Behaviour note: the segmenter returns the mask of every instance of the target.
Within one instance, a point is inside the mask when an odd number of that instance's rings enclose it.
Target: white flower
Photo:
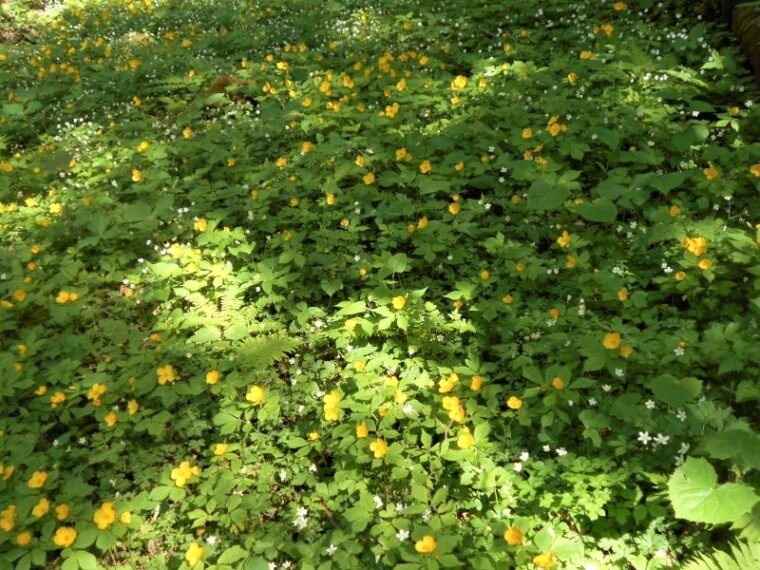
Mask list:
[[[309,471],[313,473],[317,472],[318,468],[317,468],[316,464],[312,463],[309,467]]]
[[[521,472],[523,467],[523,464],[519,462],[515,462],[513,465],[513,468],[515,472]]]
[[[285,482],[287,480],[288,476],[287,472],[285,469],[281,469],[279,473],[279,478],[281,482]]]
[[[214,545],[217,543],[218,539],[215,535],[209,535],[206,539],[206,541],[208,544],[213,546]]]
[[[665,445],[669,442],[670,438],[670,437],[665,435],[661,433],[659,433],[655,436],[654,440],[654,444],[657,445]]]
[[[426,510],[422,515],[422,520],[427,523],[430,519],[432,517],[432,513],[430,510]]]
[[[409,531],[403,529],[399,529],[395,536],[401,542],[402,542],[408,539],[410,535]]]
[[[651,400],[647,400],[644,405],[649,410],[651,410],[655,408],[656,406],[655,402]]]
[[[677,419],[678,419],[683,422],[684,421],[687,419],[687,415],[685,411],[681,409],[679,409],[676,414]]]
[[[556,455],[560,457],[567,455],[567,452],[565,448],[564,447],[560,447],[555,450]]]
[[[674,354],[677,356],[682,356],[685,354],[685,350],[684,348],[679,346],[674,349]]]
[[[405,404],[402,409],[403,413],[407,415],[411,415],[415,414],[415,412],[414,407],[410,404]]]
[[[596,399],[592,397],[593,398],[590,398],[588,402],[589,406],[593,406],[592,407],[597,405],[597,403]]]
[[[277,568],[277,563],[274,561],[270,562],[269,561],[268,568],[270,570],[276,570]]]
[[[610,392],[612,388],[611,385],[607,384],[604,384],[602,387],[603,391],[608,393]]]
[[[330,544],[330,545],[325,551],[325,552],[328,556],[332,556],[337,550],[337,548],[334,544]]]
[[[524,451],[520,454],[519,459],[524,462],[528,460],[530,456],[528,452],[526,451]]]
[[[624,375],[624,370],[621,368],[616,368],[614,372],[616,376],[621,377],[625,376]]]
[[[683,442],[682,442],[679,449],[679,454],[685,454],[689,451],[690,447],[689,443]]]
[[[375,506],[378,510],[382,508],[384,504],[382,499],[378,496],[376,494],[373,498],[375,505]]]
[[[644,445],[648,445],[648,443],[653,439],[647,431],[642,431],[644,432],[639,432],[637,440],[642,443]]]
[[[550,452],[551,449],[549,445],[544,445],[542,449],[543,449],[544,452]]]

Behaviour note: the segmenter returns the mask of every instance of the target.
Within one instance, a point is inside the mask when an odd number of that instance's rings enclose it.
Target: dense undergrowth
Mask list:
[[[690,14],[651,1],[427,2],[404,0],[307,2],[166,0],[94,1],[47,6],[31,40],[0,45],[0,392],[0,568],[369,568],[672,568],[696,553],[760,538],[757,414],[760,366],[760,104],[736,49],[724,32]],[[223,75],[229,90],[208,90]]]

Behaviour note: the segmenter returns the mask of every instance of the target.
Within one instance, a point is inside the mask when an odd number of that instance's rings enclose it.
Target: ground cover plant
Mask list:
[[[756,90],[731,37],[698,15],[648,0],[449,2],[342,0],[319,3],[291,1],[91,0],[43,7],[30,40],[0,44],[0,568],[245,568],[479,568],[673,568],[697,555],[704,568],[752,560],[760,537],[758,405],[760,398],[760,113]]]

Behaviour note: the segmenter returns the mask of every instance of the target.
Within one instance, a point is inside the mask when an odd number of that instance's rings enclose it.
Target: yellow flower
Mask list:
[[[521,137],[526,140],[532,138],[534,134],[532,128],[528,127],[524,128],[521,132]]]
[[[41,498],[33,508],[32,513],[33,516],[39,518],[43,516],[49,512],[50,508],[50,501],[46,498]]]
[[[755,176],[756,177],[760,177],[760,163],[757,163],[752,165],[749,169],[751,174]]]
[[[423,538],[415,543],[415,550],[420,553],[427,554],[431,553],[435,551],[437,547],[437,542],[433,537],[429,535],[425,535]]]
[[[18,302],[22,302],[26,299],[27,295],[27,293],[22,289],[16,289],[13,294],[14,299],[18,301]]]
[[[505,541],[511,546],[514,546],[522,544],[524,540],[524,534],[520,528],[516,527],[512,527],[505,531],[504,536]]]
[[[228,445],[224,443],[219,443],[215,445],[214,450],[214,455],[216,456],[220,456],[224,455],[227,451],[228,449]]]
[[[330,193],[328,193],[325,200],[328,206],[333,206],[336,202],[336,198],[334,194]]]
[[[104,384],[100,383],[94,383],[88,392],[87,397],[88,399],[93,401],[94,405],[98,406],[101,404],[100,400],[103,395],[107,392],[107,388]]]
[[[713,166],[709,166],[708,168],[703,169],[704,177],[709,181],[713,181],[719,179],[721,175],[719,171]]]
[[[189,139],[192,138],[193,134],[192,128],[188,126],[183,129],[182,134],[185,139]]]
[[[17,509],[15,505],[11,505],[0,512],[0,529],[6,532],[10,532],[14,528],[15,524],[15,520],[16,514]]]
[[[573,72],[572,72],[568,74],[567,79],[570,84],[573,85],[576,83],[577,79],[577,74]]]
[[[612,350],[617,348],[620,344],[622,339],[620,334],[616,332],[606,334],[603,340],[603,346],[607,349]]]
[[[70,508],[68,504],[64,503],[55,507],[56,519],[60,521],[65,520],[69,516],[70,512]]]
[[[216,370],[211,370],[206,374],[205,378],[205,382],[210,385],[214,385],[219,381],[221,377],[221,373]]]
[[[555,555],[551,552],[547,552],[538,555],[533,558],[533,563],[541,569],[548,570],[554,567],[557,563]]]
[[[363,181],[365,185],[369,185],[368,186],[373,184],[375,180],[375,176],[372,172],[365,174],[362,178]]]
[[[571,236],[567,231],[563,231],[562,235],[556,240],[559,245],[564,248],[566,248],[570,246],[571,240]]]
[[[171,364],[167,364],[156,369],[156,374],[158,377],[158,383],[162,385],[162,386],[168,382],[173,382],[176,378],[174,374],[174,368]]]
[[[319,440],[320,436],[319,432],[315,431],[313,431],[308,434],[309,441],[315,441]]]
[[[204,548],[194,541],[189,547],[185,554],[185,559],[191,567],[197,564],[203,557],[205,552]]]
[[[477,375],[474,375],[471,379],[470,389],[473,391],[477,391],[481,388],[483,380],[481,376]]]
[[[512,295],[507,294],[502,297],[502,302],[507,305],[512,303],[513,301],[514,300]]]
[[[439,393],[444,394],[452,391],[454,387],[458,382],[459,378],[457,374],[452,372],[446,379],[439,381]]]
[[[20,546],[25,546],[29,544],[32,540],[32,536],[30,532],[23,532],[18,534],[16,539],[16,543]]]
[[[628,7],[626,3],[621,1],[617,1],[613,6],[614,10],[617,11],[627,11]]]
[[[686,279],[687,275],[686,273],[682,271],[678,271],[675,275],[675,279],[678,281],[682,281]]]
[[[454,168],[457,172],[461,172],[464,169],[465,165],[463,161],[459,161],[459,162],[455,164]]]
[[[407,301],[406,297],[402,295],[397,296],[393,297],[392,301],[392,305],[394,309],[398,310],[402,310],[405,306]]]
[[[118,418],[118,416],[116,412],[112,410],[105,416],[104,421],[109,428],[114,427],[117,422]]]
[[[287,165],[287,161],[288,162],[286,157],[279,157],[276,162],[276,164],[279,168],[283,168]]]
[[[629,358],[633,352],[633,348],[629,345],[625,345],[620,348],[620,353],[623,358]]]
[[[150,147],[150,143],[146,141],[142,141],[137,147],[137,151],[141,153],[146,151]]]
[[[200,475],[200,468],[197,466],[191,466],[190,461],[182,461],[180,465],[172,470],[170,474],[171,479],[174,480],[177,487],[184,487],[187,482],[191,477]]]
[[[374,458],[379,459],[383,457],[387,453],[388,449],[388,446],[384,439],[377,438],[369,445],[370,449],[374,454]]]
[[[593,58],[594,57],[594,53],[590,51],[586,50],[580,52],[580,59],[585,60],[589,60]]]
[[[512,396],[506,400],[506,404],[510,409],[514,410],[518,410],[523,407],[523,400],[516,396]]]
[[[451,85],[451,90],[460,90],[466,87],[468,82],[468,78],[462,75],[458,75],[452,80]]]
[[[624,288],[618,291],[617,295],[618,299],[622,302],[626,301],[629,297],[629,292]]]
[[[139,410],[139,404],[136,399],[135,401],[134,399],[129,401],[127,407],[129,415],[135,415]]]
[[[208,223],[206,219],[202,218],[200,218],[194,222],[193,227],[196,231],[202,232],[206,231],[208,227]]]
[[[116,512],[112,502],[104,502],[99,509],[97,509],[94,515],[93,520],[100,530],[107,530],[116,520]]]
[[[713,263],[711,260],[707,259],[703,259],[699,261],[698,266],[701,270],[705,271],[710,269],[712,267]]]
[[[363,372],[365,369],[366,365],[366,361],[362,359],[361,359],[354,362],[354,367],[357,372]]]
[[[264,400],[266,395],[266,391],[263,387],[256,385],[250,387],[246,395],[246,400],[256,405],[261,404]]]
[[[132,520],[132,516],[131,512],[127,511],[123,512],[125,513],[122,513],[119,519],[122,524],[126,524],[127,525],[131,524]]]
[[[51,408],[55,409],[62,403],[66,400],[66,395],[62,392],[58,391],[53,394],[50,399],[51,403]]]
[[[690,238],[688,237],[684,239],[683,246],[691,253],[699,257],[705,253],[707,248],[707,240],[703,237],[698,237]]]
[[[314,148],[315,145],[312,142],[308,141],[304,141],[302,144],[302,153],[307,153],[311,152]]]
[[[367,437],[369,431],[367,425],[363,422],[361,423],[356,425],[356,436],[358,439],[362,439]]]
[[[38,489],[43,487],[48,478],[48,473],[44,471],[35,471],[30,478],[27,483],[28,488],[33,489]]]
[[[428,173],[432,170],[432,166],[429,160],[423,160],[420,165],[419,169],[422,174],[426,174]]]
[[[448,207],[448,211],[451,215],[455,216],[459,213],[461,208],[459,203],[450,203]]]
[[[77,533],[75,529],[71,527],[59,527],[56,531],[54,535],[53,540],[54,544],[59,547],[64,548],[71,546],[75,541],[77,537]]]
[[[479,274],[480,279],[484,281],[486,281],[490,279],[490,272],[487,270],[482,270]]]
[[[474,438],[467,427],[463,426],[460,430],[460,433],[457,439],[457,446],[461,449],[468,449],[473,446],[475,442]]]
[[[133,182],[138,183],[142,181],[144,177],[141,171],[137,169],[133,169],[132,172],[132,177],[131,177]]]
[[[682,209],[675,205],[673,205],[668,209],[669,216],[674,218],[681,214]]]
[[[563,390],[565,386],[565,382],[563,378],[559,376],[555,376],[552,381],[552,385],[555,389],[559,390]]]

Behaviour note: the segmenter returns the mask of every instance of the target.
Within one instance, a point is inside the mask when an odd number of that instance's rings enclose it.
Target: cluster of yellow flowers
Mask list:
[[[172,469],[170,476],[175,483],[177,487],[184,487],[191,478],[195,476],[200,476],[201,471],[199,466],[192,466],[189,461],[182,461],[178,467]]]
[[[167,382],[172,383],[176,380],[175,373],[172,365],[168,364],[157,369],[158,384],[163,385],[167,383]]]
[[[331,392],[323,396],[324,410],[324,417],[326,421],[338,421],[340,414],[338,406],[341,400],[341,396],[336,390]]]

